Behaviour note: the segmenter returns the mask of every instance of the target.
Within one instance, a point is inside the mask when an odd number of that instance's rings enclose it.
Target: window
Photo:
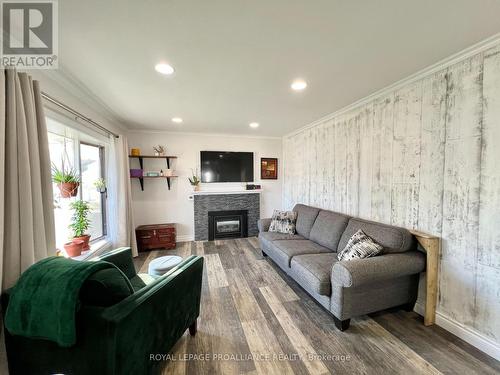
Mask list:
[[[84,201],[88,201],[92,208],[90,215],[92,224],[89,233],[93,239],[97,239],[106,235],[105,208],[104,200],[106,194],[101,194],[94,185],[94,182],[100,178],[104,178],[104,147],[80,142],[80,159],[81,181],[81,196]]]
[[[80,198],[90,204],[91,210],[89,215],[91,224],[88,232],[91,236],[91,242],[103,238],[106,234],[106,194],[98,191],[94,184],[99,178],[105,178],[105,148],[102,142],[50,118],[47,118],[48,135],[50,156],[52,165],[58,168],[73,169],[80,178],[80,184],[77,195],[72,198],[63,198],[57,185],[53,185],[54,199],[54,207],[56,234],[56,245],[58,249],[63,249],[63,245],[71,239],[72,235],[69,225],[71,221],[72,211],[69,204]]]

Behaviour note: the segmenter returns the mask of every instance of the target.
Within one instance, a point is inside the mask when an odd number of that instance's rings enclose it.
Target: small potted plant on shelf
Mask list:
[[[153,147],[155,156],[165,156],[165,147],[161,145],[158,145]]]
[[[200,189],[200,183],[201,181],[197,175],[197,171],[196,169],[196,174],[191,168],[192,174],[192,176],[188,178],[189,181],[194,191],[199,191]]]
[[[52,180],[58,187],[62,198],[68,198],[75,197],[78,192],[78,188],[80,184],[80,179],[77,171],[72,168],[66,168],[63,162],[62,168],[60,170],[54,163],[52,166]]]
[[[69,227],[72,231],[73,235],[73,242],[83,241],[83,246],[81,250],[86,250],[90,249],[89,242],[91,236],[87,232],[90,226],[90,217],[89,219],[90,206],[88,202],[82,200],[78,200],[71,203],[70,206],[73,211],[73,214],[71,219],[72,221]]]

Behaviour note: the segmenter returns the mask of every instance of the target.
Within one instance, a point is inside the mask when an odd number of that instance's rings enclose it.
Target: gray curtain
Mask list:
[[[55,236],[53,202],[48,138],[39,83],[25,73],[18,73],[13,69],[4,69],[0,75],[0,217],[1,221],[0,230],[0,290],[4,290],[12,286],[28,267],[39,260],[51,255],[55,255]]]

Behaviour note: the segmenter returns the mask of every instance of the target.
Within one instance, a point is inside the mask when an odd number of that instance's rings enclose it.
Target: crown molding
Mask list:
[[[101,116],[106,120],[122,131],[126,131],[128,129],[123,125],[125,121],[122,117],[91,91],[86,85],[72,74],[63,66],[60,63],[58,70],[39,70],[39,74],[54,82],[66,91]]]
[[[127,133],[132,133],[136,134],[140,133],[145,134],[155,134],[176,135],[193,136],[216,137],[242,138],[249,139],[262,139],[277,140],[281,140],[284,138],[280,136],[264,136],[243,134],[225,133],[218,133],[196,132],[188,132],[165,130],[143,129],[137,128],[127,129]]]
[[[378,98],[388,94],[428,76],[440,71],[469,58],[475,55],[483,52],[500,44],[500,32],[463,50],[444,59],[392,84],[374,92],[363,98],[349,105],[318,119],[284,135],[283,139],[296,135],[306,130],[314,127],[366,104]]]

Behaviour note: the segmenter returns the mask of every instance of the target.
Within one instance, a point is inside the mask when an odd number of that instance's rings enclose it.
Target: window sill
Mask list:
[[[97,255],[98,255],[111,247],[111,242],[109,242],[106,238],[102,238],[102,239],[90,244],[90,250],[84,251],[81,255],[74,257],[70,258],[72,259],[77,260],[87,260]]]

